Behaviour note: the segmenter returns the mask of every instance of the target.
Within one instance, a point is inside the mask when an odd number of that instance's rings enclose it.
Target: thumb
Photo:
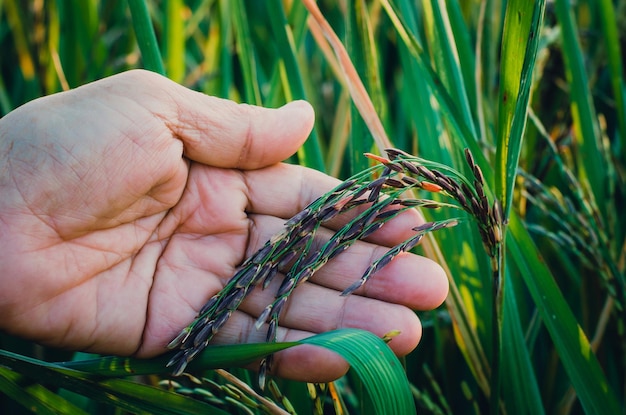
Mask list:
[[[183,142],[185,155],[195,161],[219,167],[253,169],[267,166],[282,161],[296,152],[307,138],[313,128],[314,114],[312,107],[306,101],[295,101],[277,109],[271,109],[248,105],[204,95],[184,88],[180,93],[185,96],[182,106],[179,99],[176,103],[178,110],[177,124],[170,126],[174,134]]]
[[[124,79],[121,86],[128,95],[129,90],[137,92],[140,96],[147,95],[142,101],[154,115],[164,121],[175,137],[182,141],[185,155],[192,160],[217,167],[230,168],[255,169],[277,163],[294,154],[307,138],[313,127],[314,115],[312,107],[306,101],[295,101],[277,109],[269,109],[235,102],[206,95],[186,88],[166,78],[151,72],[140,70],[133,70],[116,76]]]

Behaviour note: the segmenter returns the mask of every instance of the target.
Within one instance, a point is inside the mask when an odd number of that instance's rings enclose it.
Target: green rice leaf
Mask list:
[[[502,329],[502,348],[501,381],[507,414],[517,414],[540,415],[545,413],[539,387],[520,321],[518,302],[513,283],[509,283],[505,286],[504,305],[504,313]]]
[[[419,71],[417,76],[421,76],[424,80],[440,107],[440,113],[443,119],[451,129],[451,135],[454,139],[456,149],[469,148],[475,158],[476,163],[480,166],[485,176],[485,181],[490,184],[493,179],[492,172],[486,159],[477,143],[476,136],[477,132],[474,127],[473,123],[468,123],[462,107],[456,102],[451,92],[446,89],[446,84],[436,70],[434,69],[427,53],[419,47],[419,44],[413,41],[414,36],[401,36],[400,38],[412,56],[414,62]],[[413,12],[410,4],[406,1],[398,0],[394,1],[388,0],[380,0],[382,5],[399,34],[415,33],[407,25],[408,23],[398,13],[403,13],[407,16],[411,16]],[[398,1],[400,5],[394,5]]]
[[[231,56],[231,51],[233,39],[233,25],[231,17],[230,19],[232,4],[227,0],[219,0],[219,33],[221,40],[222,46],[219,59],[220,87],[220,96],[226,98],[231,98],[230,93],[234,84],[233,79],[233,74]]]
[[[424,2],[424,11],[427,28],[427,38],[433,43],[430,48],[437,73],[443,82],[446,90],[456,105],[462,118],[464,124],[470,128],[472,136],[476,136],[476,131],[474,125],[466,90],[457,48],[446,6],[444,2],[439,2],[431,1],[429,2]]]
[[[450,93],[445,86],[446,84],[441,77],[433,67],[427,54],[416,40],[412,30],[407,26],[407,22],[401,17],[402,13],[411,16],[408,11],[412,8],[407,2],[400,0],[396,1],[388,0],[381,0],[381,3],[388,15],[400,37],[407,49],[413,57],[415,62],[420,69],[421,74],[431,90],[441,107],[441,111],[447,121],[448,121],[458,137],[462,142],[464,147],[475,145],[473,126],[467,123],[462,111],[459,107]],[[474,148],[472,148],[472,153],[478,153]],[[400,6],[393,3],[400,2]]]
[[[236,43],[239,56],[239,61],[242,69],[244,81],[244,93],[245,101],[249,104],[262,106],[263,102],[257,77],[257,59],[252,48],[251,36],[246,9],[242,0],[231,0],[230,5],[232,14],[234,31],[236,36]]]
[[[474,125],[478,126],[477,90],[475,52],[473,45],[471,44],[472,38],[472,34],[468,27],[467,23],[463,18],[461,7],[459,2],[445,1],[446,12],[440,12],[448,17],[449,22],[449,29],[452,34],[454,47],[458,56],[458,64],[463,79],[462,83],[474,121]],[[477,138],[484,140],[485,136]]]
[[[374,406],[374,413],[381,415],[391,414],[408,415],[416,413],[415,405],[412,399],[408,381],[400,362],[390,349],[381,339],[369,332],[356,329],[342,329],[321,334],[302,340],[302,343],[321,346],[338,353],[351,365],[351,369],[356,372],[367,390]]]
[[[377,414],[394,414],[405,415],[416,413],[405,372],[400,362],[390,349],[381,339],[366,331],[354,329],[342,329],[313,336],[298,342],[249,344],[208,347],[190,366],[191,372],[200,372],[221,367],[244,365],[269,354],[301,344],[317,345],[336,352],[345,358],[363,382],[371,398]],[[211,406],[167,391],[116,378],[120,376],[147,374],[165,374],[171,370],[165,366],[169,356],[148,360],[111,357],[61,363],[49,363],[0,350],[0,363],[38,381],[50,382],[98,401],[114,404],[127,410],[145,410],[161,414],[169,414],[175,407],[183,413],[191,413],[202,408],[207,411],[215,409]]]
[[[260,343],[210,346],[188,365],[192,372],[199,372],[212,369],[244,365],[272,353],[297,345],[296,342],[284,342],[282,343]],[[59,363],[66,368],[80,371],[94,375],[110,377],[120,377],[134,375],[159,374],[169,374],[171,369],[165,367],[172,355],[168,354],[154,359],[138,359],[126,357],[108,356],[92,359]]]
[[[133,25],[139,48],[142,54],[143,61],[146,69],[165,75],[165,71],[163,63],[148,9],[147,4],[145,0],[128,0],[128,2],[131,13]]]
[[[508,217],[511,206],[513,190],[527,117],[527,111],[540,31],[543,19],[545,4],[545,0],[534,2],[523,0],[512,0],[507,3],[501,54],[499,108],[495,178],[495,192],[502,205],[504,218]]]
[[[280,61],[277,65],[284,65],[284,69],[283,73],[286,81],[283,87],[287,92],[285,95],[291,100],[306,99],[300,66],[298,65],[294,40],[294,36],[288,23],[281,0],[272,0],[267,3],[272,5],[272,11],[268,13],[277,48],[280,55]],[[322,171],[325,171],[324,161],[317,132],[314,130],[297,154],[301,157],[300,164]]]
[[[372,83],[376,84],[376,79],[378,75],[378,66],[371,50],[373,41],[365,3],[361,0],[348,0],[345,21],[345,45],[351,60],[371,98],[377,113],[380,114],[380,100],[374,99],[381,96],[372,93]],[[350,121],[350,132],[348,146],[348,157],[351,175],[368,168],[368,161],[362,154],[372,149],[371,135],[354,102],[351,106]]]

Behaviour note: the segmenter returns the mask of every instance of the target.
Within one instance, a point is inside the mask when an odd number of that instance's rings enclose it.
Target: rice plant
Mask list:
[[[307,99],[317,111],[314,133],[290,162],[312,167],[343,179],[343,183],[288,221],[281,232],[243,263],[225,290],[209,301],[196,320],[171,343],[173,353],[148,361],[56,351],[5,335],[0,336],[0,403],[3,413],[105,413],[112,407],[132,413],[408,413],[412,411],[441,414],[490,413],[625,413],[626,337],[624,328],[626,227],[623,219],[626,128],[622,55],[625,2],[580,0],[530,1],[413,0],[265,1],[239,0],[0,1],[0,115],[30,100],[139,66],[159,72],[192,89],[241,102],[274,107],[295,99]],[[419,209],[428,222],[408,241],[389,250],[345,294],[366,283],[399,252],[410,250],[434,258],[448,271],[450,295],[442,308],[419,314],[425,326],[421,344],[400,366],[382,340],[358,331],[338,331],[315,336],[302,342],[335,347],[354,367],[346,377],[327,385],[306,385],[265,376],[272,354],[295,344],[273,343],[281,312],[294,289],[328,261],[405,209]],[[269,325],[266,344],[213,346],[210,339],[253,287],[266,285],[278,269],[289,275],[258,320]],[[327,220],[351,210],[354,218],[315,250],[310,236]],[[238,368],[262,357],[261,390],[257,373]],[[378,350],[382,357],[373,360],[366,349]]]

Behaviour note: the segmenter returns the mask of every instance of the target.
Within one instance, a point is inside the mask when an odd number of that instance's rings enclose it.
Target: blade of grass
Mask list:
[[[206,352],[200,354],[189,366],[194,373],[212,369],[244,365],[260,358],[299,344],[294,342],[284,342],[282,343],[269,343],[209,346]],[[58,363],[63,367],[96,375],[111,377],[117,377],[156,374],[168,374],[172,371],[165,366],[172,356],[166,355],[152,359],[138,359],[122,357],[110,356],[93,359]]]
[[[262,106],[263,102],[257,78],[257,60],[252,47],[251,37],[246,10],[242,0],[232,0],[230,3],[232,14],[239,63],[242,69],[244,81],[244,98],[247,103],[255,105]]]
[[[13,44],[12,57],[17,58],[17,65],[12,62],[8,64],[17,68],[10,71],[2,75],[9,77],[6,79],[13,80],[7,85],[10,94],[16,94],[10,99],[11,105],[7,108],[12,109],[26,102],[41,96],[41,91],[36,72],[35,62],[31,50],[28,34],[28,22],[24,17],[29,14],[24,12],[22,3],[15,0],[8,0],[4,5],[7,27],[5,30],[9,30],[13,37]],[[3,59],[7,54],[3,53]],[[7,44],[10,42],[3,42]]]
[[[484,94],[484,73],[485,69],[484,64],[484,54],[483,49],[484,37],[491,32],[486,26],[485,21],[486,23],[487,6],[492,2],[489,0],[482,2],[480,6],[476,30],[476,38],[474,48],[475,57],[474,58],[475,62],[473,72],[475,83],[474,89],[475,91],[475,102],[474,106],[477,118],[476,122],[478,127],[478,139],[480,143],[492,142],[491,138],[488,134],[486,122],[486,109],[484,105],[486,94]]]
[[[449,21],[449,26],[451,31],[458,56],[458,63],[462,78],[462,83],[464,87],[468,102],[469,108],[472,114],[473,122],[477,129],[478,139],[484,139],[479,128],[479,118],[477,104],[477,86],[481,84],[475,82],[476,72],[475,74],[476,60],[471,43],[472,34],[463,18],[462,11],[459,2],[455,1],[446,1],[447,17]]]
[[[366,6],[362,0],[348,0],[345,17],[345,45],[351,61],[360,77],[371,91],[372,81],[378,73],[378,68],[376,63],[372,61],[370,45],[371,28],[367,16]],[[368,160],[361,155],[371,150],[371,143],[367,127],[359,113],[358,109],[353,103],[351,107],[350,124],[350,137],[348,143],[348,159],[350,167],[350,175],[368,168]],[[381,110],[374,105],[375,110]],[[377,102],[373,98],[371,103]],[[374,96],[369,92],[370,97]]]
[[[63,54],[62,60],[65,70],[65,75],[70,86],[74,87],[82,84],[85,78],[89,80],[99,77],[98,53],[106,54],[96,36],[98,32],[98,21],[96,3],[92,1],[66,0],[58,3],[62,6],[62,23],[69,36],[64,37],[64,47],[60,48]]]
[[[451,95],[445,87],[445,83],[433,68],[429,57],[415,37],[415,21],[410,27],[402,16],[412,16],[415,12],[409,2],[402,0],[400,6],[396,5],[394,1],[386,0],[380,0],[382,5],[407,49],[413,57],[419,71],[419,76],[423,77],[441,107],[441,112],[452,127],[458,138],[464,143],[462,147],[468,147],[474,142],[473,138],[472,128],[461,120],[465,119]]]
[[[350,112],[352,105],[348,92],[345,89],[338,98],[337,109],[334,120],[327,153],[326,164],[328,168],[327,174],[336,177],[340,177],[343,158],[349,136],[350,124]]]
[[[502,335],[502,373],[507,374],[506,381],[502,383],[502,392],[506,408],[508,414],[517,414],[540,415],[545,413],[537,380],[521,326],[516,294],[514,290],[514,284],[506,284],[505,287]]]
[[[165,70],[157,42],[147,5],[145,0],[128,0],[130,10],[135,34],[145,67],[147,69],[165,76]]]
[[[452,99],[456,104],[460,115],[464,125],[469,126],[469,132],[473,138],[477,135],[474,125],[461,69],[457,48],[454,37],[452,34],[451,23],[449,19],[445,2],[438,0],[424,2],[424,8],[425,20],[428,32],[427,36],[432,44],[431,51],[436,71],[442,81],[444,87]]]
[[[58,91],[59,83],[63,91],[71,89],[70,88],[66,78],[59,54],[59,47],[61,36],[61,24],[56,4],[51,3],[48,5],[48,20],[45,26],[47,42],[47,47],[50,57],[46,73],[46,78],[45,82],[46,94],[51,94]]]
[[[5,115],[9,113],[13,108],[11,100],[5,86],[4,80],[0,75],[0,117]]]
[[[480,64],[482,93],[485,98],[485,103],[495,103],[497,99],[497,94],[499,86],[499,76],[498,71],[500,59],[501,44],[506,3],[499,0],[485,0],[484,5],[484,19],[482,27],[481,42],[475,46],[480,49],[480,54],[481,60]],[[497,114],[497,109],[483,108],[488,114],[486,119],[494,119]]]
[[[414,26],[414,24],[408,26],[403,17],[403,14],[395,3],[394,1],[386,0],[380,0],[380,4],[385,10],[389,18],[393,24],[398,34],[403,42],[415,57],[424,52],[423,49],[419,41],[412,30],[407,29]],[[413,14],[407,14],[406,17],[412,21]]]
[[[542,24],[545,7],[545,1],[529,2],[522,0],[514,0],[507,3],[502,44],[500,73],[501,79],[499,95],[499,104],[495,174],[495,192],[502,205],[504,220],[508,217],[510,211],[514,185],[526,123],[530,92],[539,39],[539,32]]]

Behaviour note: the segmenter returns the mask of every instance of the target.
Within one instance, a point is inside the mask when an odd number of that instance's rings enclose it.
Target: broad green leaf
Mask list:
[[[542,24],[545,6],[545,0],[533,2],[522,0],[512,0],[507,3],[501,54],[499,103],[495,176],[495,194],[502,205],[504,218],[507,218],[510,210],[519,158],[527,117],[527,111],[540,31]]]
[[[406,415],[415,414],[416,411],[404,370],[400,362],[387,345],[379,338],[371,333],[362,330],[352,329],[342,329],[321,334],[302,340],[302,343],[321,346],[338,353],[351,365],[351,369],[356,372],[370,395],[376,414],[382,415],[389,414]]]

